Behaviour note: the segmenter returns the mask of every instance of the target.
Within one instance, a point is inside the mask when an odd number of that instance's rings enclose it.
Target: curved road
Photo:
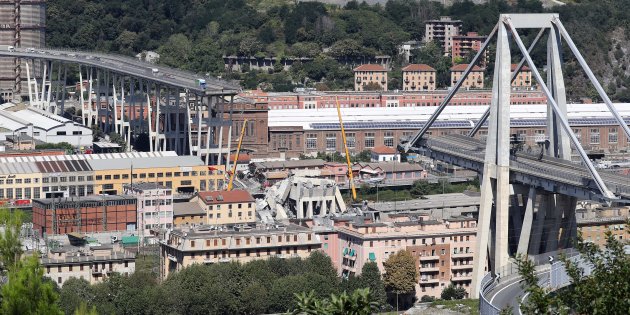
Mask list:
[[[512,314],[516,315],[520,315],[522,314],[519,307],[520,304],[527,299],[527,294],[522,286],[522,277],[517,277],[512,279],[507,279],[506,281],[499,284],[485,295],[490,303],[501,310],[507,307],[512,309]],[[550,270],[547,269],[536,272],[539,280],[538,282],[542,287],[549,282],[549,276]]]

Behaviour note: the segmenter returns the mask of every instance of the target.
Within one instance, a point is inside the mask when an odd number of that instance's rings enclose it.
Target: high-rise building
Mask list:
[[[452,45],[452,41],[454,36],[460,35],[463,24],[461,20],[453,20],[449,17],[442,17],[438,20],[431,20],[426,22],[425,27],[425,42],[433,41],[439,46],[443,48],[445,54],[451,53]]]
[[[46,0],[4,0],[0,2],[0,45],[29,48],[37,48],[45,46],[46,4]],[[18,97],[27,90],[25,61],[18,58],[6,58],[0,58],[0,91],[4,99]],[[35,69],[31,69],[31,75],[36,77],[40,76],[40,65],[36,62],[34,66]]]

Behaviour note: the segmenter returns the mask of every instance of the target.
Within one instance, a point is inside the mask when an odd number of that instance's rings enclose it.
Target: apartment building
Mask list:
[[[67,247],[56,249],[51,249],[45,257],[41,258],[42,267],[45,268],[44,275],[53,281],[61,288],[68,279],[73,278],[84,279],[91,284],[95,284],[103,281],[115,273],[127,276],[135,272],[135,254],[125,251],[120,246],[102,246],[80,247]]]
[[[437,20],[430,20],[425,23],[425,41],[428,42],[432,41],[442,47],[445,55],[450,53],[452,50],[452,45],[453,37],[459,35],[461,31],[463,23],[461,20],[454,20],[450,17],[444,16]]]
[[[533,83],[532,80],[532,74],[531,70],[528,66],[524,65],[523,65],[519,73],[516,77],[514,81],[512,83],[512,87],[517,88],[531,88]],[[516,64],[512,64],[511,66],[511,70],[512,72],[516,71],[516,69],[518,65]]]
[[[461,87],[465,89],[484,89],[484,70],[478,66],[475,65],[464,81]],[[458,64],[451,67],[451,87],[454,87],[463,75],[469,64]]]
[[[476,32],[469,32],[465,35],[461,35],[453,36],[452,41],[452,54],[451,52],[452,61],[454,62],[458,59],[465,59],[468,55],[472,53],[476,53],[480,50],[483,43],[487,38],[486,36],[481,36]],[[487,64],[488,58],[488,51],[486,50],[483,55],[481,59],[481,65],[484,66]]]
[[[189,226],[193,226],[204,225],[208,222],[207,218],[207,214],[205,208],[201,206],[199,202],[195,201],[188,202],[179,202],[173,204],[173,227],[178,228]]]
[[[419,214],[411,216],[391,216],[388,221],[378,222],[364,222],[348,221],[336,227],[339,238],[339,246],[341,261],[335,262],[343,277],[359,274],[364,264],[369,261],[376,262],[380,270],[384,272],[383,263],[393,254],[401,250],[409,250],[414,257],[420,278],[415,291],[418,297],[425,295],[439,297],[443,288],[452,283],[469,291],[472,279],[472,263],[476,232],[476,221],[471,217],[453,217],[442,220],[435,220],[426,215]]]
[[[224,190],[220,191],[211,191],[199,192],[196,198],[199,204],[206,212],[206,224],[215,226],[222,225],[231,225],[255,223],[256,219],[256,207],[255,200],[251,194],[244,190]]]
[[[124,185],[124,194],[138,199],[137,213],[138,231],[140,233],[141,241],[144,245],[146,238],[153,239],[150,237],[152,228],[169,229],[173,227],[173,195],[171,189],[157,183],[145,182],[141,182]]]
[[[309,229],[293,224],[283,226],[278,225],[272,226],[243,227],[235,229],[222,228],[213,230],[201,227],[194,229],[185,228],[174,230],[168,234],[165,241],[160,243],[160,254],[161,276],[164,280],[170,273],[178,271],[193,264],[208,264],[235,261],[245,263],[254,260],[275,257],[283,259],[295,257],[304,258],[308,257],[312,251],[320,249],[322,244],[318,235]]]
[[[405,91],[432,91],[436,89],[436,70],[433,68],[425,64],[411,64],[403,68],[402,67],[403,89]]]
[[[605,246],[607,239],[606,233],[610,232],[614,238],[622,242],[629,242],[630,236],[627,230],[628,228],[627,223],[630,218],[630,208],[626,207],[596,207],[598,208],[588,209],[580,208],[576,209],[577,230],[581,232],[584,241],[596,244],[601,247]]]
[[[33,199],[32,204],[33,227],[40,236],[73,233],[90,233],[108,231],[135,231],[137,227],[137,198],[130,196],[99,195],[101,196],[88,196],[67,198]]]
[[[370,89],[374,90],[378,90],[387,91],[388,76],[387,71],[382,65],[376,64],[364,64],[355,68],[354,67],[354,71],[355,91],[366,91]]]

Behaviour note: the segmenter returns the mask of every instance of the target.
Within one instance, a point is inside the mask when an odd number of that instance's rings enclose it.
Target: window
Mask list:
[[[316,149],[317,147],[317,134],[311,133],[310,133],[306,135],[306,148],[309,149]]]
[[[618,141],[618,137],[617,128],[610,128],[609,131],[608,138],[608,142],[611,143],[617,143]]]
[[[332,151],[336,150],[336,133],[326,133],[326,150],[332,150]]]
[[[391,131],[388,131],[384,132],[384,145],[389,147],[393,147],[394,143],[394,139],[393,137],[394,133]]]
[[[350,148],[355,148],[356,146],[356,134],[354,133],[346,133],[346,139],[347,147]]]
[[[600,142],[600,134],[599,129],[591,129],[590,132],[590,143],[593,144],[599,144]]]
[[[374,136],[375,134],[372,132],[368,132],[366,133],[365,134],[365,147],[368,148],[373,148],[375,143]]]

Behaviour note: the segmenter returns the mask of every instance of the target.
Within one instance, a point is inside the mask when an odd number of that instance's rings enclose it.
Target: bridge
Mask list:
[[[471,290],[471,296],[479,296],[482,283],[494,278],[499,272],[512,264],[510,257],[519,254],[533,257],[554,251],[570,249],[577,234],[575,211],[578,200],[591,200],[627,203],[630,199],[630,181],[627,177],[596,169],[569,124],[564,79],[562,71],[563,61],[562,46],[566,45],[607,107],[613,119],[630,139],[630,129],[609,98],[563,26],[557,14],[502,14],[498,22],[459,80],[430,118],[412,138],[402,141],[398,148],[404,152],[426,152],[433,158],[477,171],[481,178],[481,196]],[[492,40],[496,40],[496,54],[492,90],[492,101],[489,108],[466,136],[454,135],[427,137],[427,132],[462,85],[474,66],[478,63]],[[518,136],[510,134],[510,108],[511,84],[525,64],[530,68],[535,82],[547,98],[546,136],[539,142],[540,154],[520,151]],[[541,75],[530,54],[540,40],[547,37],[546,52],[546,81]],[[527,49],[519,34],[520,29],[539,30]],[[509,43],[515,43],[521,59],[515,70],[511,71],[512,53]],[[483,124],[487,124],[487,138],[486,142],[472,138]],[[578,163],[571,162],[573,151],[581,158]],[[486,274],[486,264],[490,273]]]
[[[77,93],[82,112],[81,121],[88,126],[96,125],[106,133],[114,132],[120,134],[129,144],[141,134],[149,134],[150,151],[172,150],[182,154],[197,155],[205,159],[208,164],[218,164],[229,159],[229,141],[226,149],[222,143],[223,133],[231,136],[231,122],[223,118],[232,115],[231,106],[233,98],[240,90],[239,84],[141,61],[127,56],[62,49],[5,47],[0,52],[0,57],[16,58],[16,82],[14,90],[19,93],[21,89],[20,76],[24,66],[27,74],[28,98],[31,105],[50,112],[63,114],[69,93],[67,89],[69,71],[77,71],[80,82]]]

